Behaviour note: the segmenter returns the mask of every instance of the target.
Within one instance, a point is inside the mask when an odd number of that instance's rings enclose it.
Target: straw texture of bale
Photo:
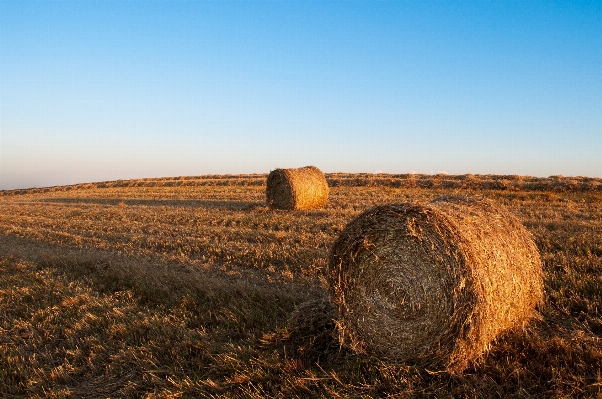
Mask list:
[[[383,205],[369,209],[348,224],[334,243],[329,254],[327,273],[331,298],[338,312],[337,324],[340,341],[355,350],[372,352],[394,360],[450,372],[460,372],[489,348],[492,341],[504,331],[522,328],[535,313],[535,306],[543,300],[542,266],[537,248],[530,234],[518,219],[500,205],[486,199],[457,196],[444,196],[424,205],[408,203]]]
[[[328,184],[322,171],[316,167],[311,166],[295,169],[275,169],[268,174],[266,193],[268,206],[272,208],[290,210],[301,210],[314,209],[322,207],[327,203],[329,190]]]

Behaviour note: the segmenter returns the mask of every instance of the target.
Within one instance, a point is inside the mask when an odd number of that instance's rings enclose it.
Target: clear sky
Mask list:
[[[130,178],[227,173],[266,173],[275,168],[314,165],[326,172],[356,172],[553,175],[602,177],[602,2],[598,1],[356,1],[14,1],[0,0],[0,189],[37,187]]]

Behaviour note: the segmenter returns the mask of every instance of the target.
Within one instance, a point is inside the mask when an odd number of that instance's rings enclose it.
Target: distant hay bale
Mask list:
[[[330,289],[330,296],[338,311],[337,325],[341,342],[358,351],[370,351],[395,360],[459,373],[489,347],[490,343],[504,331],[523,327],[534,314],[535,307],[543,298],[542,266],[538,251],[530,234],[517,218],[501,206],[489,200],[457,196],[443,196],[426,205],[407,203],[376,206],[364,212],[346,226],[332,246],[328,261],[327,273]]]
[[[321,170],[313,166],[302,167],[304,168],[292,169],[275,169],[268,174],[266,193],[268,206],[279,209],[292,210],[301,210],[314,209],[322,207],[327,203],[329,190],[328,184]]]

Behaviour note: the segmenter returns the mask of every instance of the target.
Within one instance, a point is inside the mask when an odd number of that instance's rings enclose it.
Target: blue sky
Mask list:
[[[37,187],[130,178],[227,173],[265,173],[275,168],[315,165],[327,172],[451,173],[588,176],[602,177],[602,2],[504,1],[356,1],[14,1],[0,0],[0,189]]]

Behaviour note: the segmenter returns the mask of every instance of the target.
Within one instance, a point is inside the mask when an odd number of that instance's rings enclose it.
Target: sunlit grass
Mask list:
[[[95,183],[64,188],[22,190],[0,197],[0,397],[385,397],[389,395],[452,397],[602,397],[602,194],[598,180],[554,177],[545,180],[515,176],[490,176],[356,175],[330,175],[331,193],[327,208],[311,211],[273,211],[265,208],[265,176],[216,176]],[[425,201],[449,192],[488,196],[506,205],[533,234],[544,261],[546,298],[540,317],[523,332],[505,335],[494,344],[490,353],[461,376],[437,374],[340,349],[332,330],[308,333],[290,330],[286,321],[298,303],[325,296],[324,269],[330,244],[350,219],[374,204],[399,201]]]

